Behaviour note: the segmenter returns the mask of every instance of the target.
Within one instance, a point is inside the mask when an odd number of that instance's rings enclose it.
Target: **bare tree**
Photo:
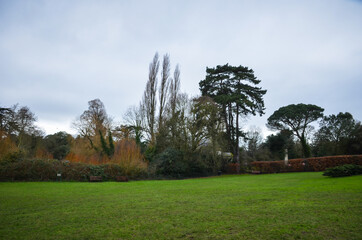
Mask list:
[[[35,143],[33,140],[37,137],[44,135],[44,133],[35,126],[36,119],[37,119],[34,113],[26,106],[19,107],[18,103],[9,108],[0,108],[0,136],[1,138],[6,135],[8,136],[12,136],[16,139],[16,143],[17,147],[21,149],[26,151],[30,149]]]
[[[129,107],[123,117],[123,118],[126,124],[122,126],[125,127],[129,130],[131,135],[135,139],[137,144],[141,144],[141,140],[143,136],[144,124],[144,111],[142,106],[141,103],[138,107],[136,106]]]
[[[171,118],[170,125],[171,135],[174,143],[177,134],[176,131],[176,124],[175,126],[177,116],[176,111],[180,96],[180,72],[179,65],[176,65],[176,66],[173,79],[172,78],[170,82],[169,93],[169,107],[171,116],[169,117]]]
[[[145,113],[147,124],[147,130],[151,144],[155,143],[155,116],[157,104],[156,94],[157,88],[157,76],[159,68],[159,59],[157,51],[151,63],[150,62],[149,69],[149,77],[144,94],[143,99],[143,108],[145,109]]]
[[[16,116],[18,125],[19,133],[26,133],[24,132],[31,133],[34,128],[34,123],[36,120],[35,114],[32,112],[30,110],[27,106],[23,106],[25,107],[22,107],[17,111]]]
[[[34,123],[36,120],[35,114],[32,112],[30,110],[27,106],[24,106],[19,109],[16,113],[16,118],[18,133],[18,147],[22,146],[23,142],[23,139],[25,134],[29,134],[29,135],[35,131],[35,128]]]
[[[165,110],[169,87],[170,67],[170,62],[169,55],[165,54],[163,58],[161,76],[161,82],[159,90],[159,99],[160,103],[159,112],[159,116],[158,125],[159,129],[161,129],[163,124],[163,119]]]
[[[109,130],[110,131],[112,119],[107,115],[104,104],[99,99],[95,99],[88,102],[88,110],[84,111],[82,115],[73,123],[73,127],[77,130],[81,136],[86,138],[89,142],[90,146],[97,151],[99,147],[99,143],[98,142],[100,138],[99,135],[101,134],[106,135]]]
[[[177,103],[177,99],[179,94],[180,86],[180,72],[179,65],[176,65],[176,67],[174,73],[174,77],[175,78],[171,79],[170,86],[170,105],[171,113],[172,117],[174,117],[176,110]]]
[[[16,127],[15,114],[12,108],[4,108],[0,107],[0,132],[2,133],[6,133],[10,135],[15,129]]]

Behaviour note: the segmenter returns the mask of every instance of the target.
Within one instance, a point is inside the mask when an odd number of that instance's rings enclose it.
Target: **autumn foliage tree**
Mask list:
[[[10,148],[4,148],[4,150],[9,149],[5,152],[10,152],[19,151],[23,154],[27,156],[34,156],[39,146],[38,142],[39,143],[43,136],[43,132],[35,126],[36,118],[35,114],[26,106],[20,106],[16,104],[9,108],[0,107],[0,128],[1,140],[9,144],[11,141]]]

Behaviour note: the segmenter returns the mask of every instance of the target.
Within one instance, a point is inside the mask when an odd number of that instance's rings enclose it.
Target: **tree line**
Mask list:
[[[75,137],[62,131],[47,136],[35,126],[36,117],[28,107],[13,106],[0,108],[0,131],[1,137],[0,150],[1,158],[19,158],[19,156],[30,158],[51,158],[98,164],[109,162],[123,164],[127,163],[129,167],[142,164],[148,166],[148,171],[154,174],[176,177],[214,174],[225,169],[226,164],[233,162],[237,164],[237,171],[248,169],[250,161],[281,160],[286,148],[291,158],[362,153],[362,125],[348,112],[327,116],[323,116],[324,108],[310,104],[293,104],[279,108],[268,119],[267,127],[278,132],[262,139],[260,130],[256,129],[247,131],[243,130],[242,119],[249,115],[261,115],[265,114],[264,95],[268,92],[259,86],[261,82],[250,68],[242,66],[219,65],[213,68],[206,68],[206,77],[199,82],[201,96],[191,97],[180,91],[181,74],[178,64],[172,72],[170,58],[166,53],[161,59],[157,52],[149,65],[149,73],[143,96],[138,105],[129,107],[124,115],[122,124],[114,123],[100,98],[88,101],[88,108],[72,124],[79,134]],[[319,120],[320,128],[313,131],[312,123]]]

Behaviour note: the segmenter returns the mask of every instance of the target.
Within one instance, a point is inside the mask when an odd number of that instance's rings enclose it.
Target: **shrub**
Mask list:
[[[350,164],[346,164],[346,165],[339,166],[332,168],[327,168],[323,174],[325,176],[336,177],[340,177],[349,176],[358,175],[362,174],[362,166]]]
[[[124,139],[117,142],[115,146],[114,153],[112,157],[108,157],[107,155],[98,154],[96,153],[88,155],[82,154],[77,154],[72,152],[67,155],[66,158],[68,160],[72,163],[82,163],[90,165],[119,165],[121,168],[124,175],[131,177],[143,175],[147,170],[147,163],[142,155],[139,147],[134,140],[130,140]]]
[[[237,174],[237,168],[240,166],[237,166],[241,164],[235,163],[229,163],[224,167],[223,172],[225,172],[227,174]]]
[[[124,175],[132,177],[141,175],[147,171],[147,164],[144,159],[143,155],[141,153],[140,148],[135,141],[125,139],[118,142],[115,147],[115,151],[113,157],[109,163],[116,164],[120,166],[124,172]]]
[[[129,173],[129,169],[125,169],[123,166],[116,164],[110,164],[96,165],[81,163],[75,163],[55,160],[33,159],[19,159],[15,161],[5,161],[0,164],[0,176],[1,180],[6,181],[51,181],[56,180],[57,173],[62,173],[62,180],[69,181],[88,181],[90,176],[101,176],[105,180],[116,180],[117,176],[124,176]],[[134,179],[146,176],[146,170],[142,169],[138,169],[126,176],[129,178]]]
[[[0,175],[3,180],[21,180],[40,181],[55,180],[56,176],[57,169],[56,164],[59,161],[53,160],[35,160],[26,159],[8,162],[0,165]]]
[[[191,160],[186,162],[188,166],[187,171],[185,176],[190,177],[202,177],[211,175],[213,173],[213,169],[204,161],[199,157],[201,156],[196,156],[188,158]]]
[[[178,178],[184,177],[186,174],[188,166],[188,164],[184,161],[183,154],[181,151],[172,148],[168,148],[163,152],[159,154],[155,157],[156,173],[158,175],[168,176]]]
[[[218,173],[222,168],[224,164],[223,163],[223,158],[221,154],[217,154],[217,152],[213,152],[213,150],[212,146],[208,145],[200,148],[195,152],[194,152],[190,158],[191,159],[195,159],[191,162],[191,166],[194,161],[197,166],[198,171],[196,172],[200,172],[201,177],[202,176],[219,174]]]
[[[0,161],[4,158],[5,158],[9,155],[10,155],[19,151],[18,147],[17,146],[10,136],[8,136],[5,132],[0,130]]]
[[[259,171],[262,173],[275,173],[286,172],[287,166],[284,165],[284,161],[262,161],[258,162],[252,162],[252,170]]]
[[[262,173],[271,173],[290,172],[294,172],[317,171],[323,171],[328,168],[334,167],[346,164],[362,165],[362,155],[345,155],[341,156],[337,156],[319,157],[304,159],[292,159],[288,161],[288,165],[284,165],[284,161],[269,161],[251,162],[253,170],[258,171]]]
[[[206,159],[208,156],[201,152],[185,152],[172,148],[167,148],[166,150],[159,154],[155,156],[154,161],[151,165],[149,171],[159,177],[183,178],[188,177],[201,177],[208,176],[213,174],[213,168],[206,163],[208,163]]]

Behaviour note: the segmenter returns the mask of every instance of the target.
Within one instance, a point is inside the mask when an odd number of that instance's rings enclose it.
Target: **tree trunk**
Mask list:
[[[308,145],[304,135],[302,135],[300,140],[302,145],[303,153],[303,154],[305,158],[309,158],[311,155],[311,151],[309,145]]]
[[[236,168],[237,174],[240,174],[240,157],[239,140],[239,106],[237,106],[236,121],[236,160],[237,164]]]

